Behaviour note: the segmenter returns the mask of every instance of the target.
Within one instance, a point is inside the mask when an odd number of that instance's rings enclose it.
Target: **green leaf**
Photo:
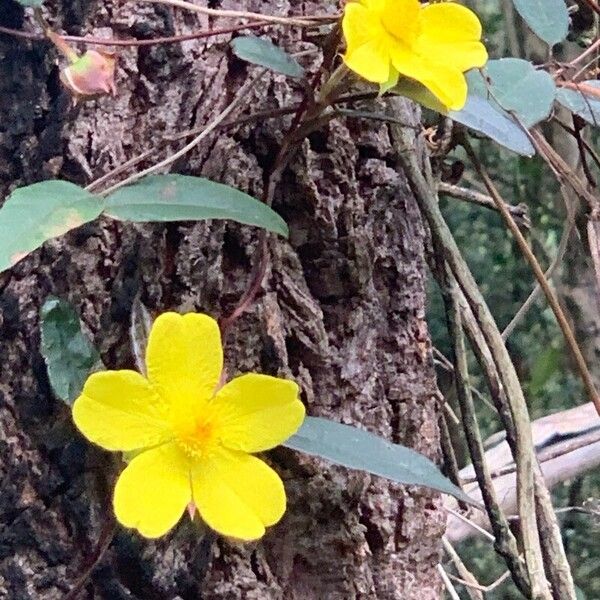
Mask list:
[[[76,185],[65,181],[50,180],[19,188],[12,193],[0,209],[0,272],[12,266],[46,241],[63,234],[98,217],[102,210],[102,200]]]
[[[560,88],[557,93],[557,101],[563,106],[585,120],[589,123],[595,126],[600,126],[600,97],[593,96],[585,93],[584,88],[579,90],[575,90],[564,88]],[[580,85],[597,89],[600,94],[600,81],[596,80],[590,80],[588,81],[580,82]]]
[[[469,128],[482,133],[506,148],[524,156],[531,156],[535,155],[535,150],[529,138],[520,125],[516,123],[510,115],[499,111],[487,100],[473,93],[468,97],[466,105],[461,111],[450,111],[447,116]]]
[[[424,486],[456,497],[473,505],[479,506],[476,502],[446,478],[428,458],[406,447],[392,443],[367,431],[321,418],[307,416],[299,431],[283,444],[294,450],[321,457],[345,467],[364,471],[387,478],[397,483]]]
[[[41,339],[40,350],[46,364],[49,380],[55,395],[70,406],[79,395],[88,376],[93,370],[97,370],[102,367],[99,354],[93,345],[82,331],[82,324],[73,307],[67,302],[55,297],[48,297],[41,309]]]
[[[25,7],[41,7],[43,3],[43,0],[16,0],[16,2]]]
[[[569,21],[569,16],[566,4],[564,0],[512,0],[516,9],[527,24],[535,34],[551,46],[565,39],[568,33]]]
[[[228,219],[244,224],[260,227],[287,237],[288,231],[286,223],[278,214],[265,204],[250,196],[232,187],[202,178],[180,175],[160,175],[147,177],[132,185],[122,188],[106,197],[106,214],[116,219],[139,222],[188,221],[211,219]]]
[[[459,111],[448,111],[444,105],[424,86],[412,80],[403,78],[394,89],[395,93],[408,97],[428,108],[446,116],[471,129],[487,136],[499,144],[521,155],[528,156],[535,154],[535,150],[528,137],[519,124],[515,122],[512,116],[501,109],[498,105],[494,106],[487,98],[480,95],[477,90],[469,91],[465,107]]]
[[[469,91],[489,100],[492,105],[497,104],[502,109],[515,113],[528,128],[546,119],[550,114],[557,90],[553,79],[548,72],[541,70],[536,70],[529,61],[513,58],[488,61],[484,70],[487,82],[479,71],[475,70],[468,74]]]
[[[262,66],[274,71],[288,76],[294,78],[304,78],[305,72],[301,65],[292,57],[270,41],[253,36],[243,36],[234,39],[231,43],[234,54],[239,58],[250,63]]]

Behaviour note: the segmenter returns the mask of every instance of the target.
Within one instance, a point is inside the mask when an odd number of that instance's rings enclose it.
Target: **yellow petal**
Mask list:
[[[464,107],[467,96],[467,83],[464,74],[451,64],[432,62],[414,53],[395,47],[392,56],[393,65],[401,74],[416,80],[424,85],[447,107],[452,110],[459,110]]]
[[[355,48],[363,45],[373,38],[380,30],[381,26],[373,12],[366,3],[351,2],[346,5],[342,22],[342,27],[345,41],[348,48]]]
[[[421,6],[418,0],[385,0],[381,7],[380,18],[384,28],[398,40],[405,44],[410,45],[416,38],[420,30],[421,22],[420,16]]]
[[[254,540],[264,535],[266,526],[272,525],[279,521],[285,512],[286,500],[283,484],[277,473],[265,463],[254,456],[221,448],[207,458],[197,462],[193,467],[192,476],[193,499],[203,520],[213,529],[221,534],[243,540]]]
[[[352,2],[346,5],[342,25],[347,48],[344,60],[348,67],[366,80],[379,83],[384,83],[389,79],[390,59],[386,47],[388,35],[373,10],[362,4]]]
[[[191,313],[184,315],[168,312],[160,315],[153,324],[149,337],[146,357],[148,377],[159,393],[170,404],[172,420],[178,425],[194,420],[194,415],[198,405],[212,397],[221,375],[223,364],[223,357],[219,327],[214,319],[204,314]]]
[[[108,450],[128,451],[155,445],[167,439],[170,435],[167,418],[167,407],[151,386],[147,380],[135,371],[122,370],[93,373],[87,380],[82,392],[73,405],[72,413],[74,421],[79,430],[90,440]]]
[[[347,51],[343,58],[346,65],[353,71],[368,81],[376,83],[384,83],[389,80],[390,74],[390,58],[384,42],[379,39],[375,39],[359,47]]]
[[[449,110],[460,110],[465,106],[468,92],[468,87],[466,79],[464,75],[460,70],[442,64],[438,64],[419,79]]]
[[[458,70],[464,72],[474,68],[479,68],[484,66],[488,59],[487,51],[484,45],[480,42],[457,42],[453,43],[428,44],[428,51],[426,55],[431,61],[449,65]]]
[[[415,51],[432,62],[439,62],[449,65],[464,72],[468,69],[482,67],[487,61],[488,57],[486,48],[480,41],[482,31],[479,19],[472,11],[465,7],[454,3],[442,3],[429,5],[422,10],[422,29],[415,46]]]
[[[178,522],[187,505],[192,499],[189,464],[186,457],[174,443],[168,443],[141,453],[133,459],[121,474],[115,486],[114,499],[114,509],[117,520],[126,527],[135,528],[145,537],[154,538],[164,535]]]
[[[277,446],[296,432],[304,420],[305,408],[298,398],[299,390],[298,385],[292,381],[259,374],[250,373],[236,378],[226,384],[216,395],[211,405],[219,416],[219,428],[217,436],[224,445],[232,449],[248,452],[260,452]]]
[[[427,5],[421,9],[421,15],[422,35],[435,42],[450,41],[479,41],[482,34],[481,24],[476,14],[465,6],[451,2],[443,2]]]

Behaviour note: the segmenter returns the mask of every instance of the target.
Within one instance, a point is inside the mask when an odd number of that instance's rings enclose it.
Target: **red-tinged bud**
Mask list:
[[[112,53],[93,50],[88,50],[76,60],[62,70],[60,76],[62,82],[73,96],[76,103],[79,99],[87,99],[106,94],[116,95],[115,74],[116,56]]]

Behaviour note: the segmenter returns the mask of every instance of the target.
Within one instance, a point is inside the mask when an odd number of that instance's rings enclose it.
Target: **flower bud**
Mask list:
[[[92,98],[96,96],[107,94],[116,95],[115,77],[116,57],[113,53],[92,50],[88,50],[71,64],[63,69],[60,74],[61,81],[73,96],[76,104],[78,100]]]

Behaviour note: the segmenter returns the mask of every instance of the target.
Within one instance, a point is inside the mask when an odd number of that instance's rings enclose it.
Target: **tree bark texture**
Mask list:
[[[199,310],[220,318],[231,310],[248,285],[257,243],[257,230],[227,222],[156,225],[123,224],[101,219],[47,244],[0,277],[0,523],[0,597],[18,600],[64,598],[94,561],[103,542],[108,546],[78,596],[84,599],[343,599],[364,598],[432,600],[442,595],[436,568],[445,518],[438,495],[428,491],[401,487],[280,448],[268,455],[287,485],[288,509],[281,523],[271,529],[260,543],[243,544],[212,536],[186,517],[168,537],[151,542],[119,527],[111,531],[111,491],[119,467],[114,457],[88,444],[73,429],[68,408],[52,397],[39,347],[39,307],[51,293],[73,302],[92,333],[108,368],[133,368],[128,328],[133,299],[138,295],[154,314],[166,310]],[[405,179],[393,169],[394,155],[385,123],[350,119],[331,123],[304,142],[277,187],[273,206],[290,224],[291,240],[271,239],[269,267],[258,302],[235,324],[225,343],[228,376],[250,370],[296,378],[301,386],[308,413],[358,425],[439,459],[438,404],[425,315],[424,226]],[[45,43],[16,40],[0,33],[0,190],[2,199],[15,187],[55,177],[85,184],[145,150],[155,149],[154,159],[163,158],[170,148],[163,138],[209,122],[231,99],[251,71],[228,51],[230,36],[120,51],[117,98],[102,98],[74,108],[59,82],[55,52]],[[124,37],[155,37],[231,25],[231,21],[209,20],[160,6],[116,1],[49,0],[45,6],[53,27],[71,34]],[[260,197],[264,181],[289,122],[284,117],[219,132],[174,166],[173,171],[210,177]],[[299,100],[299,92],[280,77],[267,74],[254,89],[247,110],[273,109]],[[320,14],[335,7],[311,2],[229,1],[215,7],[288,14]],[[273,38],[293,52],[314,47],[299,30],[275,28]],[[23,9],[8,0],[2,1],[1,25],[23,27]],[[419,116],[409,108],[397,117],[417,124]]]

